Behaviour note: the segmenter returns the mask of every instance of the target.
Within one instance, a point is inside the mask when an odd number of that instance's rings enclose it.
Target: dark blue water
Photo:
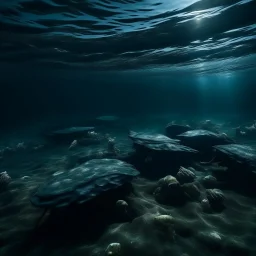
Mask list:
[[[228,72],[253,68],[256,62],[255,54],[256,50],[256,0],[172,0],[113,0],[40,0],[36,1],[26,0],[10,0],[0,2],[0,59],[2,63],[13,62],[26,63],[53,67],[80,68],[84,70],[121,70],[154,69],[171,72],[188,72],[205,73]]]
[[[256,174],[255,168],[256,154],[256,35],[256,0],[38,0],[0,0],[0,256],[105,256],[199,256],[251,256],[256,255]],[[133,165],[141,174],[126,187],[121,182],[130,183],[121,172],[120,180],[112,187],[110,175],[119,176],[120,163],[102,168],[102,161],[94,163],[97,173],[85,179],[91,171],[80,165],[93,158],[117,158]],[[211,131],[205,139],[197,136],[191,141],[177,131],[171,135],[172,125],[165,126],[171,122],[177,124],[183,129],[207,129]],[[150,134],[152,145],[140,138],[134,145],[128,135],[130,130]],[[94,126],[94,132],[81,134],[60,132],[74,126]],[[158,133],[181,139],[180,145],[159,143]],[[247,147],[229,145],[230,153],[211,147],[217,143],[229,143],[233,141]],[[53,175],[61,177],[56,182],[46,183]],[[81,171],[76,177],[71,169],[79,166]],[[54,209],[61,203],[70,207],[62,209]],[[106,194],[119,183],[120,189]],[[90,204],[79,204],[91,196]],[[207,182],[213,183],[208,187],[221,190],[207,190]],[[40,192],[39,186],[45,186],[46,192]],[[173,204],[167,199],[176,199],[178,204]],[[112,245],[119,250],[113,252],[109,249]],[[183,183],[181,177],[190,179]],[[203,163],[212,159],[212,164]]]

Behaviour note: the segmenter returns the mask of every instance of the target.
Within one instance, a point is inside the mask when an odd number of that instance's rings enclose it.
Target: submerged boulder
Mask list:
[[[199,129],[200,130],[194,130],[188,131],[182,134],[178,135],[178,137],[181,141],[181,143],[187,146],[191,147],[200,151],[207,150],[212,150],[212,147],[216,145],[224,145],[229,144],[234,142],[234,141],[224,134],[218,134],[207,130],[203,130]]]
[[[216,157],[220,160],[224,162],[229,167],[237,165],[238,166],[243,166],[248,167],[253,169],[256,168],[256,150],[250,146],[237,144],[229,144],[227,145],[218,145],[213,147],[216,149]]]
[[[171,139],[164,135],[160,134],[151,134],[147,133],[130,131],[129,134],[129,138],[135,143],[143,145],[150,144],[159,144],[166,143],[179,144],[179,140],[173,139]]]
[[[182,125],[170,123],[166,126],[165,131],[166,136],[167,136],[171,138],[177,138],[177,135],[181,134],[188,131],[192,129],[189,125]]]
[[[151,176],[155,178],[162,177],[169,174],[176,175],[177,171],[176,169],[180,167],[180,165],[187,164],[194,160],[198,152],[197,150],[188,147],[183,145],[179,144],[179,140],[174,140],[160,134],[154,134],[156,135],[149,134],[130,132],[130,138],[132,139],[135,150],[134,157],[135,164],[142,172],[144,171],[147,176]]]
[[[88,201],[110,190],[116,189],[126,183],[128,183],[136,176],[140,173],[135,169],[131,165],[116,159],[96,159],[88,161],[84,164],[65,172],[57,172],[53,174],[50,180],[39,187],[36,193],[31,196],[31,201],[34,206],[44,208],[52,208],[68,206],[72,204],[80,204]]]

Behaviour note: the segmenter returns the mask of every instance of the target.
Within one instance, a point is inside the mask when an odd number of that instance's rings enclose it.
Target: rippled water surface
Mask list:
[[[0,30],[1,34],[0,49],[0,60],[6,62],[35,62],[40,64],[81,67],[100,70],[123,70],[151,68],[166,68],[174,70],[181,69],[192,70],[198,72],[217,72],[252,68],[256,61],[255,55],[256,47],[256,0],[250,0],[150,0],[50,0],[9,0],[0,2]]]

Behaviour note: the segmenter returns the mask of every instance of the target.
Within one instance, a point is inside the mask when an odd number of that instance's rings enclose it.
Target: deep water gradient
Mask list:
[[[256,37],[256,0],[250,0],[145,0],[74,0],[10,0],[0,2],[0,58],[1,62],[35,63],[50,66],[80,67],[92,70],[124,70],[148,68],[195,71],[199,73],[231,71],[250,68],[255,65]]]

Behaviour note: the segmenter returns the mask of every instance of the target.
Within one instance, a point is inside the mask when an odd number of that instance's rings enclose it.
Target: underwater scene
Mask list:
[[[0,104],[1,114],[0,137],[0,256],[199,256],[256,256],[256,0],[0,0]]]

